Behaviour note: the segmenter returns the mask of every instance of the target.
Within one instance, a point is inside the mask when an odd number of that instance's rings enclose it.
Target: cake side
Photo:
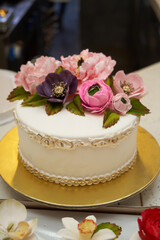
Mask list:
[[[88,128],[89,133],[87,133],[87,129],[83,130],[83,122],[79,121],[79,129],[74,128],[74,122],[76,118],[73,116],[72,120],[68,119],[64,113],[67,129],[71,129],[77,137],[74,134],[74,138],[68,137],[68,139],[60,137],[58,140],[56,132],[50,130],[50,136],[47,131],[42,134],[41,124],[47,126],[49,117],[46,115],[46,122],[41,116],[43,109],[39,108],[34,119],[35,120],[39,121],[35,128],[32,114],[33,108],[25,107],[27,108],[21,107],[18,103],[15,113],[15,118],[17,122],[19,135],[19,155],[25,167],[37,176],[49,181],[69,185],[85,185],[96,184],[96,183],[109,181],[114,178],[129,170],[135,160],[137,151],[136,138],[137,130],[137,126],[139,122],[139,118],[134,116],[127,116],[121,117],[120,121],[114,126],[107,129],[103,129],[103,135],[98,134],[98,136],[91,137],[87,137],[90,133],[90,129]],[[54,117],[52,123],[57,129],[61,128],[60,120],[58,123]],[[97,123],[102,120],[102,116],[94,116],[95,120]],[[101,133],[101,124],[99,124],[99,131],[97,128],[97,132]],[[78,132],[82,128],[80,136],[78,136]],[[117,131],[118,127],[122,130]],[[87,120],[90,121],[90,116]],[[38,125],[40,129],[38,130]]]

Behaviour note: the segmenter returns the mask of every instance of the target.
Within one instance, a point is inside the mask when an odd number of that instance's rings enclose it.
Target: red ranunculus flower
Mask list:
[[[142,219],[138,219],[139,229],[139,235],[142,240],[160,240],[160,209],[156,208],[152,209],[147,209],[143,212],[141,213]]]

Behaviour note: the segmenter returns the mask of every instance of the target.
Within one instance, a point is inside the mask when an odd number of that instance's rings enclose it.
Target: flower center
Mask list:
[[[128,102],[123,98],[121,98],[121,102],[125,104]]]
[[[67,84],[63,82],[57,82],[59,83],[55,83],[53,84],[52,93],[51,97],[53,97],[53,96],[57,98],[65,97],[67,90],[66,86]]]
[[[81,57],[78,62],[77,64],[79,68],[80,67],[84,61],[85,60]]]
[[[102,88],[97,84],[95,84],[91,86],[88,91],[89,95],[92,96]]]
[[[125,80],[122,84],[121,82],[121,86],[125,94],[129,95],[130,93],[134,91],[133,85],[131,83],[127,83]]]
[[[80,231],[79,240],[90,240],[93,234],[93,233],[97,227],[97,225],[93,220],[85,219],[85,220],[81,222],[78,226],[78,230]]]

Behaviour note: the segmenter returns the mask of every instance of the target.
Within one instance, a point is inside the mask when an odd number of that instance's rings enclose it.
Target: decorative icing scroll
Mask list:
[[[130,128],[124,132],[111,138],[106,138],[92,139],[88,139],[88,141],[87,143],[80,140],[74,140],[60,139],[56,138],[46,135],[42,136],[41,134],[29,129],[26,125],[22,124],[22,122],[18,120],[14,111],[14,115],[16,123],[29,135],[29,137],[38,143],[45,147],[50,149],[57,148],[65,149],[70,150],[74,149],[79,146],[84,147],[88,146],[93,147],[103,147],[108,146],[113,147],[118,146],[116,145],[120,143],[119,142],[132,133],[132,132],[137,126],[139,122],[139,117],[138,119],[131,128]]]

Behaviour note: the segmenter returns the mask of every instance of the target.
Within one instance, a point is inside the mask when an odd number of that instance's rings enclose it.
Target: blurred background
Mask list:
[[[7,69],[15,71],[19,70],[20,65],[26,63],[27,61],[42,55],[52,56],[59,59],[61,55],[66,56],[74,54],[79,54],[81,50],[88,48],[91,52],[102,52],[107,56],[111,55],[117,62],[115,72],[119,70],[124,69],[126,73],[140,69],[156,62],[160,61],[160,1],[158,0],[102,0],[43,0],[10,0],[6,1],[0,0],[0,69]]]

